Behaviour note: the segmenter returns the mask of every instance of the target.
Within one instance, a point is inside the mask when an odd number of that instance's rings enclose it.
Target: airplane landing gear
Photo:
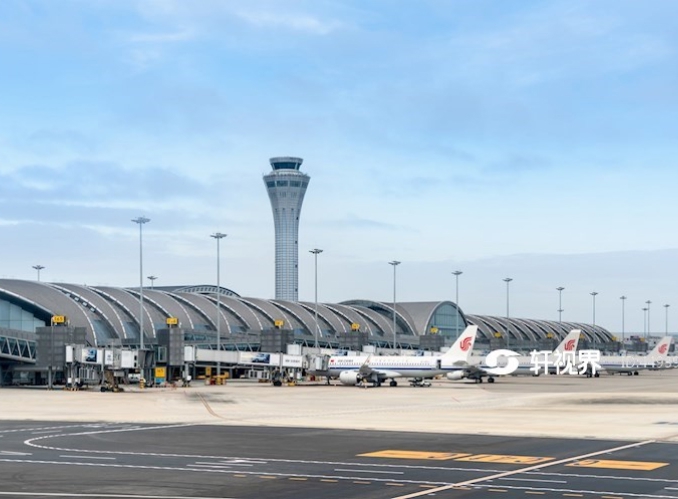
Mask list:
[[[495,381],[496,380],[492,377],[488,377],[488,383],[494,383]]]
[[[392,379],[389,384],[390,387],[395,387],[397,386],[397,382],[396,381]]]

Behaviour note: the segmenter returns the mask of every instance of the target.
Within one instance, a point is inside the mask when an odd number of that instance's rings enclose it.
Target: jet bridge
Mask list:
[[[0,328],[0,361],[10,361],[31,364],[35,364],[36,358],[36,338],[34,333],[25,332],[16,330],[12,330]]]

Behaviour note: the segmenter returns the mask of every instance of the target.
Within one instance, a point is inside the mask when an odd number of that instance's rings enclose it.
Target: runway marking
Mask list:
[[[334,469],[334,471],[341,472],[346,472],[367,473],[388,474],[404,474],[404,472],[388,471],[382,471],[364,470],[342,469]]]
[[[471,455],[467,453],[450,453],[438,452],[416,451],[394,450],[384,450],[368,453],[358,454],[359,457],[377,457],[382,458],[405,459],[436,460],[448,460],[455,459]]]
[[[568,464],[565,466],[572,467],[604,468],[609,469],[634,470],[639,471],[651,471],[668,465],[671,463],[661,462],[622,461],[588,459]]]
[[[338,480],[334,479],[320,479],[321,482],[338,483]]]
[[[26,428],[22,428],[9,430],[0,430],[0,433],[10,433],[27,432],[45,430],[65,429],[76,428],[83,428],[85,425],[68,425],[64,426],[50,427]]]
[[[492,492],[497,492],[504,493],[508,491],[504,489],[487,489],[487,491]]]
[[[598,496],[609,495],[614,495],[619,496],[619,499],[633,498],[644,499],[678,499],[678,496],[672,495],[662,495],[643,493],[617,492],[609,491],[583,490],[548,488],[544,487],[540,488],[530,487],[508,486],[504,486],[504,487],[513,491],[522,491],[526,493],[528,491],[535,491],[551,493],[559,493],[564,496],[569,497],[584,497],[587,495],[594,495]],[[476,485],[475,489],[486,489],[492,485]]]
[[[307,478],[295,477],[290,477],[289,480],[296,481],[305,481],[309,480]]]
[[[118,458],[112,457],[91,456],[85,455],[86,456],[76,455],[60,455],[59,457],[63,458],[84,459],[88,459],[109,460],[115,460]]]
[[[540,495],[545,495],[545,492],[537,491],[525,491],[525,494]]]
[[[405,484],[400,483],[388,482],[384,484],[388,486],[394,486],[403,487]]]
[[[236,498],[220,497],[210,497],[204,496],[200,497],[196,496],[165,496],[147,495],[125,494],[113,494],[91,493],[60,493],[38,492],[10,492],[0,491],[0,496],[20,497],[29,497],[33,496],[42,497],[62,497],[71,498],[75,497],[82,498],[95,498],[128,499],[234,499]]]
[[[61,429],[54,429],[52,430],[33,431],[32,433],[33,435],[44,434],[51,433],[51,434],[64,431]]]
[[[274,479],[278,478],[276,476],[264,475],[260,475],[259,478],[266,479]]]
[[[622,497],[618,496],[602,496],[601,495],[602,499],[623,499]]]
[[[518,478],[513,478],[507,477],[505,478],[499,478],[499,480],[523,481],[532,482],[558,483],[567,483],[567,481],[563,480],[556,480],[540,479]]]
[[[468,462],[481,462],[507,464],[536,464],[548,461],[553,461],[553,457],[518,456],[514,455],[504,455],[482,454],[454,459],[457,461]]]
[[[30,453],[18,452],[12,451],[0,451],[0,454],[7,455],[11,455],[22,456],[33,455]]]
[[[549,467],[568,463],[604,454],[612,453],[617,451],[640,447],[654,442],[654,439],[640,442],[594,452],[587,454],[534,465],[519,469],[503,472],[493,475],[478,478],[439,487],[436,489],[430,489],[427,491],[417,492],[394,498],[392,499],[410,499],[433,493],[441,492],[452,489],[456,486],[463,485],[472,485],[497,479],[537,470]]]
[[[353,481],[354,484],[371,484],[371,482],[367,481]]]

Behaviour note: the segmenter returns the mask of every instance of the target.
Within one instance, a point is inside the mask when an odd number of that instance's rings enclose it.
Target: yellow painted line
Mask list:
[[[384,485],[391,486],[396,486],[401,487],[405,484],[397,483],[387,483]]]
[[[240,474],[236,474],[232,476],[236,477],[243,478],[247,477],[247,475]]]
[[[321,483],[322,482],[337,483],[338,481],[339,480],[329,479],[320,479]]]
[[[525,491],[525,494],[540,495],[544,495],[545,493],[546,492],[532,491]]]
[[[278,477],[272,476],[259,476],[259,478],[266,479],[275,479]]]
[[[434,460],[445,460],[456,459],[471,455],[467,453],[451,453],[439,452],[417,451],[395,450],[385,450],[361,454],[357,456],[366,457],[391,458],[394,459],[411,459]]]
[[[289,480],[300,481],[304,481],[309,480],[306,478],[294,477],[290,477]]]
[[[583,494],[564,493],[563,493],[563,496],[572,497],[583,497]]]
[[[508,491],[504,489],[487,489],[488,491],[493,492],[499,492],[503,493]]]
[[[602,496],[601,495],[602,499],[623,499],[622,497],[618,496]]]
[[[371,482],[367,481],[353,481],[354,484],[371,484]]]
[[[531,465],[545,462],[555,459],[550,457],[523,456],[507,455],[479,454],[460,458],[456,458],[457,461],[470,462],[498,463],[505,464],[529,464]]]
[[[651,471],[668,465],[670,463],[660,462],[623,461],[604,460],[588,459],[565,465],[571,467],[580,467],[595,468],[614,469],[644,471]]]

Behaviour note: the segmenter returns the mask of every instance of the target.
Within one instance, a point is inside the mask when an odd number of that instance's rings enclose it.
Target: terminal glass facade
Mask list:
[[[43,327],[46,325],[44,321],[38,319],[30,312],[20,307],[5,300],[0,299],[0,327],[24,331],[34,332],[37,327]]]
[[[457,307],[450,303],[446,303],[441,305],[437,308],[432,316],[430,324],[428,328],[429,332],[433,326],[438,329],[438,333],[449,338],[456,339],[463,331],[467,324],[465,319]]]

